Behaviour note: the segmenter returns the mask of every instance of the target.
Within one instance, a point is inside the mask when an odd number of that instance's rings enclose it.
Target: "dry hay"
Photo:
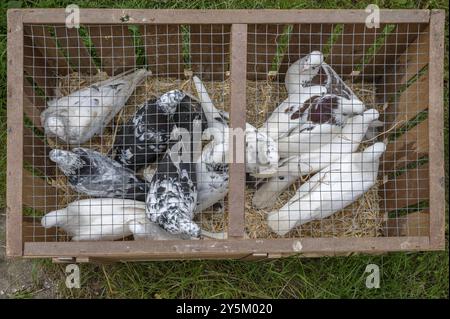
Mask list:
[[[357,201],[343,210],[323,220],[311,222],[293,229],[286,237],[350,237],[379,236],[381,232],[383,215],[379,208],[378,186],[375,186]],[[196,91],[192,79],[183,80],[150,76],[136,90],[129,100],[124,108],[105,129],[102,135],[93,138],[82,146],[97,150],[104,154],[109,152],[114,142],[115,134],[120,126],[130,119],[139,106],[146,100],[157,96],[172,89],[182,89],[196,97]],[[247,104],[246,109],[247,121],[257,127],[261,126],[270,114],[287,96],[284,84],[269,81],[247,81]],[[255,209],[251,204],[254,190],[246,187],[246,232],[250,238],[275,238],[279,236],[269,230],[265,220],[266,210]],[[196,216],[195,220],[203,229],[213,232],[220,232],[226,230],[227,212],[227,198],[220,208],[209,208]],[[92,76],[74,73],[60,79],[58,83],[58,95],[66,95],[91,84],[109,78],[104,71]],[[228,78],[224,81],[208,82],[204,83],[216,107],[228,111],[230,104],[230,83]],[[60,173],[53,179],[48,182],[59,189],[58,206],[64,206],[74,200],[86,198],[70,189],[64,176]],[[368,108],[376,106],[374,89],[365,85],[348,83],[355,92],[366,104]],[[270,210],[280,208],[295,194],[300,181],[284,192]],[[53,148],[68,148],[68,146],[53,139],[48,138],[49,145]]]

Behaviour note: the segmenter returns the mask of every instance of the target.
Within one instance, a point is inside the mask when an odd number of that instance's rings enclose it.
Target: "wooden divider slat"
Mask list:
[[[285,74],[289,66],[300,58],[314,50],[324,51],[323,50],[333,30],[333,24],[295,24],[293,27],[285,53],[278,71],[280,81],[284,81]]]
[[[215,25],[208,24],[204,25],[190,25],[190,52],[193,72],[201,75],[202,79],[207,81],[214,80],[223,81],[225,78],[225,74],[229,69],[230,45],[230,25]]]
[[[428,141],[429,135],[429,120],[425,120],[396,139],[390,142],[389,143],[385,152],[382,163],[383,172],[388,173],[404,167],[410,163],[414,162],[428,154],[429,150],[429,145]]]
[[[247,80],[266,80],[277,52],[278,41],[284,30],[285,25],[275,24],[248,24],[247,53]]]
[[[101,69],[109,75],[115,75],[136,67],[136,60],[134,43],[132,34],[126,25],[101,25],[97,26],[93,25],[88,27],[89,33],[97,54],[101,62]]]
[[[183,43],[181,25],[144,25],[140,27],[140,31],[144,44],[146,55],[146,62],[151,71],[158,77],[174,77],[179,78],[183,76],[184,67],[183,56]]]
[[[387,212],[404,208],[429,199],[429,165],[426,164],[406,171],[400,175],[389,180],[387,182],[384,186],[384,190],[381,191],[384,198],[381,202],[383,209]]]
[[[401,217],[389,218],[385,226],[384,232],[385,236],[391,237],[406,236],[429,236],[430,231],[429,229],[430,221],[430,217],[429,210],[425,210],[419,212],[411,213]]]
[[[413,23],[409,24],[397,24],[392,32],[386,36],[383,44],[378,49],[372,58],[366,65],[361,75],[367,78],[374,80],[380,76],[384,76],[389,66],[393,65],[400,55],[404,52],[408,45],[416,39],[418,34],[424,27],[424,25]]]
[[[232,26],[231,59],[231,84],[230,127],[235,131],[240,129],[242,136],[246,126],[246,111],[245,107],[246,99],[246,68],[245,68],[247,57],[246,51],[247,47],[247,33],[248,29],[246,24],[235,24]],[[241,138],[236,137],[235,141],[233,141],[235,134],[230,134],[230,142],[232,154],[232,162],[229,168],[229,188],[228,201],[229,209],[228,234],[230,238],[243,238],[245,230],[245,159],[238,161],[237,159],[242,157],[242,152],[245,148],[245,138]]]
[[[374,44],[377,38],[382,31],[385,25],[381,23],[379,28],[368,28],[363,24],[349,24],[344,25],[343,30],[336,41],[332,46],[329,54],[327,58],[327,63],[331,65],[337,73],[341,75],[342,77],[349,76],[355,67],[359,65],[367,52]]]
[[[48,212],[57,208],[57,189],[49,184],[42,178],[37,176],[33,176],[27,169],[23,169],[23,197],[22,201],[23,205],[34,209],[38,211]]]
[[[52,74],[51,69],[47,64],[46,60],[39,51],[34,45],[31,36],[24,34],[24,40],[23,38],[24,45],[23,52],[24,50],[23,67],[24,71],[45,93],[47,97],[54,97],[54,90],[56,86],[56,79],[55,74]]]
[[[88,50],[84,44],[82,39],[77,28],[68,28],[64,26],[55,26],[54,29],[56,38],[61,46],[65,51],[70,64],[75,70],[81,73],[94,74],[96,71],[96,66]]]

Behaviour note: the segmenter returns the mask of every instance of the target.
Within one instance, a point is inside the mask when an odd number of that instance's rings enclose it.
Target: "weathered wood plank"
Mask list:
[[[97,54],[101,62],[101,69],[109,75],[115,75],[136,67],[136,60],[133,36],[126,25],[119,25],[115,26],[111,25],[107,26],[103,25],[96,25],[88,27],[90,37],[94,45]]]
[[[381,194],[384,198],[381,202],[383,209],[387,212],[404,208],[418,203],[425,200],[428,200],[430,195],[429,182],[429,165],[427,164],[411,169],[410,169],[398,176],[387,181]]]
[[[237,137],[234,142],[234,134],[230,134],[230,145],[232,145],[232,162],[229,168],[229,186],[228,201],[229,209],[228,234],[229,238],[243,238],[245,230],[245,158],[243,158],[242,153],[245,148],[245,138],[242,137],[245,130],[246,116],[245,104],[246,106],[246,60],[247,56],[246,51],[247,47],[246,43],[247,37],[247,25],[243,24],[234,24],[232,28],[231,65],[231,87],[230,126],[235,133],[239,128],[241,132],[241,138]]]
[[[387,237],[408,236],[429,236],[430,230],[430,217],[429,210],[425,210],[419,212],[411,213],[401,217],[389,218],[385,226],[384,233]]]
[[[266,80],[277,52],[278,43],[279,39],[283,33],[284,25],[262,24],[250,24],[248,27],[247,52],[247,80]]]
[[[183,43],[181,26],[177,25],[145,25],[140,27],[140,31],[144,44],[146,55],[146,63],[154,75],[158,77],[171,77],[182,78],[184,69],[183,52]]]
[[[297,60],[315,50],[323,51],[323,50],[327,44],[327,42],[333,31],[334,28],[333,24],[294,24],[285,53],[278,71],[280,81],[284,81],[285,74],[289,66]]]
[[[55,35],[58,42],[65,51],[70,64],[77,72],[91,74],[96,74],[96,66],[94,62],[79,33],[78,29],[74,28],[68,28],[64,26],[54,26]]]
[[[49,184],[42,178],[37,176],[33,176],[30,172],[24,169],[23,172],[23,197],[22,199],[23,205],[34,209],[38,211],[47,212],[56,209],[57,205],[57,189]]]
[[[201,75],[202,80],[208,81],[213,80],[220,81],[224,81],[226,72],[229,71],[230,43],[230,25],[190,25],[190,50],[192,69],[195,73]]]
[[[367,28],[365,24],[356,24],[348,23],[344,25],[342,32],[331,48],[326,61],[332,66],[335,71],[343,77],[349,76],[362,61],[365,56],[367,51],[374,45],[379,34],[383,29],[385,25],[380,23],[380,28]]]
[[[425,120],[416,126],[388,144],[382,160],[382,170],[385,174],[406,167],[409,163],[417,161],[428,154],[429,150],[429,121]]]

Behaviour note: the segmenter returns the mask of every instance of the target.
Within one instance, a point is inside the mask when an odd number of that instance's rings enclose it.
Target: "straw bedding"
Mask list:
[[[293,229],[286,237],[348,237],[381,236],[383,216],[379,206],[378,184],[370,190],[350,206],[326,219],[311,222]],[[195,87],[190,79],[157,78],[150,75],[136,90],[125,107],[105,130],[102,135],[95,137],[82,146],[97,150],[105,154],[111,149],[118,128],[128,120],[145,100],[159,95],[169,90],[176,89],[182,89],[191,94],[196,95]],[[266,118],[287,96],[284,85],[270,80],[266,81],[247,81],[247,121],[256,127],[260,126]],[[269,230],[265,221],[265,215],[268,209],[256,209],[251,205],[254,188],[249,184],[246,189],[245,217],[246,231],[249,238],[275,238],[280,237]],[[227,198],[224,201],[196,215],[195,220],[203,229],[215,232],[225,231],[227,218]],[[76,72],[59,79],[57,93],[62,96],[69,94],[88,85],[108,78],[107,74],[101,71],[94,76],[87,76]],[[228,111],[230,104],[230,85],[229,80],[204,83],[216,107]],[[73,200],[87,198],[71,190],[64,175],[59,172],[55,178],[49,178],[48,182],[58,188],[58,206],[64,207]],[[369,84],[355,84],[348,82],[350,86],[368,108],[376,107],[375,98],[375,92]],[[275,204],[270,210],[280,208],[295,194],[297,187],[301,184],[300,180],[281,195]],[[67,146],[49,137],[48,142],[51,147],[66,148]],[[362,150],[366,145],[361,145]]]

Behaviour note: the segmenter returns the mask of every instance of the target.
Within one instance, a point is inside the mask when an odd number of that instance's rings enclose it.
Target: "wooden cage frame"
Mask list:
[[[24,258],[51,257],[61,261],[95,261],[193,259],[198,258],[204,259],[227,258],[251,260],[280,257],[295,254],[314,256],[341,255],[351,253],[376,253],[394,251],[440,250],[445,246],[445,212],[443,122],[443,86],[444,34],[445,12],[441,10],[380,10],[380,23],[413,23],[429,25],[428,71],[428,102],[429,108],[427,144],[429,157],[427,176],[429,181],[428,193],[429,203],[429,236],[357,238],[304,238],[282,239],[244,239],[244,198],[242,190],[245,186],[244,164],[232,164],[230,168],[230,181],[229,200],[230,206],[229,229],[229,240],[179,241],[47,242],[28,242],[23,240],[25,226],[29,221],[23,216],[22,209],[29,199],[27,188],[31,176],[23,168],[24,160],[29,155],[24,148],[24,112],[33,112],[33,105],[24,96],[24,26],[28,24],[64,24],[66,16],[64,9],[13,9],[8,11],[8,83],[7,122],[8,131],[7,148],[7,256]],[[157,24],[231,24],[231,127],[238,128],[245,127],[245,90],[247,54],[247,24],[310,23],[365,23],[367,13],[363,10],[169,10],[81,9],[80,24],[152,25]]]

